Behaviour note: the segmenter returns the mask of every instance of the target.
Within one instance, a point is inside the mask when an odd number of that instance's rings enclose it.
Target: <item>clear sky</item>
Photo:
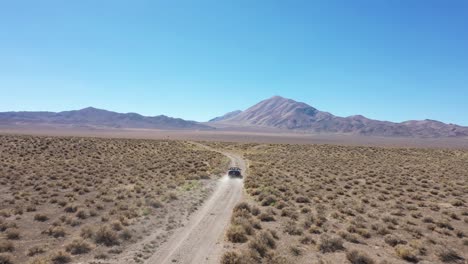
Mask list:
[[[388,0],[324,1],[294,0],[290,1],[258,0],[207,1],[149,0],[81,0],[77,1],[49,0],[0,0],[0,111],[19,110],[69,110],[91,106],[122,112],[136,112],[147,115],[163,114],[194,120],[203,121],[236,109],[244,109],[265,98],[278,95],[305,102],[319,109],[341,116],[361,114],[371,118],[394,121],[426,118],[468,125],[468,0]]]

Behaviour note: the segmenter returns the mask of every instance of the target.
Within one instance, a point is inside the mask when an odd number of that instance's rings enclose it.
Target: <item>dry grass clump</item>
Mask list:
[[[13,252],[15,249],[15,247],[13,243],[9,241],[0,241],[0,253],[11,252]]]
[[[254,261],[244,254],[233,251],[229,251],[225,253],[224,253],[221,259],[220,263],[223,264],[253,264],[256,263],[252,261]]]
[[[227,231],[226,235],[229,241],[235,243],[244,243],[248,241],[247,233],[243,227],[239,225],[231,225]]]
[[[14,263],[12,259],[14,258],[12,256],[8,254],[2,254],[4,253],[0,254],[0,264],[12,264]]]
[[[118,234],[109,227],[107,226],[101,226],[96,232],[94,235],[94,240],[97,244],[101,244],[110,247],[110,246],[119,245],[120,243],[118,236]]]
[[[226,236],[229,241],[235,243],[244,243],[248,241],[248,236],[254,235],[256,229],[261,229],[259,222],[253,217],[251,206],[244,202],[236,205],[233,211],[233,214],[231,220],[231,225],[227,231]]]
[[[342,246],[351,252],[355,249],[367,255],[378,263],[382,261],[395,262],[425,261],[429,263],[436,263],[441,261],[437,248],[442,245],[452,249],[465,259],[467,258],[465,241],[468,233],[468,165],[468,150],[362,147],[325,145],[251,144],[224,143],[211,143],[212,147],[242,152],[249,163],[248,176],[244,179],[250,207],[258,206],[261,211],[257,217],[261,222],[264,229],[276,230],[281,242],[272,252],[278,252],[290,262],[306,263],[308,259],[319,257],[331,263],[338,263],[347,257],[344,250],[334,250],[326,238],[341,238]],[[246,249],[247,245],[235,245],[236,250]]]
[[[34,256],[45,253],[46,251],[46,250],[45,246],[34,246],[30,248],[29,248],[27,252],[27,255],[31,257]]]
[[[465,261],[465,260],[459,253],[452,249],[448,248],[444,248],[437,254],[440,260],[445,263],[464,263]]]
[[[353,251],[347,252],[346,257],[352,264],[373,264],[376,262],[371,258],[367,255],[368,254],[355,250],[351,250]]]
[[[19,240],[21,236],[19,230],[15,229],[10,229],[6,231],[6,238],[10,240]]]
[[[273,251],[276,249],[277,245],[278,236],[277,232],[269,229],[264,229],[260,223],[255,217],[257,216],[261,218],[262,210],[245,202],[243,202],[236,205],[233,211],[233,215],[231,220],[231,224],[226,234],[227,240],[233,243],[246,245],[241,252],[229,251],[224,254],[221,263],[237,263],[241,264],[248,263],[277,263],[272,259],[276,256]]]
[[[395,247],[396,254],[397,254],[400,258],[410,262],[419,262],[416,250],[411,247],[403,245],[399,245]]]
[[[169,220],[192,212],[206,194],[210,176],[225,170],[227,163],[226,157],[219,153],[202,149],[189,142],[156,140],[83,138],[75,137],[52,137],[0,135],[0,236],[15,243],[15,250],[11,257],[15,263],[29,263],[35,258],[39,261],[43,261],[44,257],[36,258],[45,252],[34,251],[28,252],[31,248],[54,248],[69,245],[73,260],[78,262],[88,260],[93,257],[95,251],[109,250],[106,247],[118,244],[123,249],[132,243],[137,242],[147,235],[149,228],[157,223],[162,230],[169,230],[176,227],[180,223]],[[78,245],[75,239],[80,236],[87,241]],[[102,224],[108,225],[111,229],[99,230]],[[89,243],[89,250],[85,249],[84,243]],[[51,262],[49,256],[45,261]]]
[[[69,244],[65,246],[66,251],[72,254],[72,255],[85,254],[91,251],[92,250],[92,246],[87,242],[81,239],[75,239]]]
[[[70,263],[72,260],[71,256],[67,253],[63,251],[58,251],[50,256],[50,262],[53,264],[61,264]]]
[[[34,219],[35,221],[44,222],[48,220],[49,220],[48,216],[47,216],[43,214],[36,214],[34,217]]]
[[[345,249],[343,245],[343,240],[338,237],[331,237],[327,235],[322,235],[321,238],[320,242],[318,246],[320,251],[324,253],[328,253],[333,252],[340,251]]]

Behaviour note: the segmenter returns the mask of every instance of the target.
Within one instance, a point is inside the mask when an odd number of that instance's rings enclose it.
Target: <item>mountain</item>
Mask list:
[[[50,125],[58,125],[88,127],[130,128],[172,129],[190,129],[195,130],[200,129],[205,130],[214,128],[194,121],[188,121],[178,118],[173,118],[162,115],[151,117],[144,116],[134,113],[119,113],[90,107],[79,110],[56,112],[6,112],[0,113],[0,125],[35,125],[39,124]]]
[[[234,117],[242,112],[241,110],[237,110],[235,111],[229,112],[222,116],[216,117],[208,121],[209,122],[215,122],[224,120]]]
[[[345,117],[341,117],[335,116],[327,112],[322,112],[307,104],[278,96],[273,97],[262,101],[242,112],[232,116],[212,121],[213,124],[222,124],[234,126],[250,126],[275,128],[298,131],[329,133],[345,133],[378,136],[426,137],[463,137],[468,136],[468,127],[464,127],[452,124],[447,124],[433,120],[409,121],[398,123],[385,121],[373,120],[360,115]]]

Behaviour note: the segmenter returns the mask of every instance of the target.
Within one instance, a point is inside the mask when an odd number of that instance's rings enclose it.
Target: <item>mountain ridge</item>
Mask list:
[[[120,113],[92,107],[87,107],[82,109],[58,112],[38,111],[37,112],[31,111],[5,112],[0,112],[0,124],[10,124],[21,125],[28,124],[33,125],[37,124],[58,125],[99,127],[120,128],[137,128],[160,129],[193,129],[210,130],[215,128],[193,121],[189,121],[178,118],[174,118],[163,115],[153,116],[145,116],[135,113]]]
[[[254,105],[232,117],[222,119],[218,121],[212,121],[212,123],[226,124],[244,126],[254,126],[276,128],[297,131],[315,132],[324,133],[345,133],[375,136],[429,137],[461,137],[468,136],[468,127],[465,127],[453,124],[447,124],[440,121],[427,119],[423,120],[411,120],[400,123],[370,119],[362,115],[354,115],[346,117],[339,117],[327,112],[321,111],[305,103],[286,98],[279,96],[273,96]]]
[[[216,129],[242,131],[251,129],[260,130],[267,130],[274,133],[283,131],[313,133],[355,134],[366,136],[405,137],[424,137],[428,138],[447,137],[468,137],[468,128],[454,124],[447,124],[440,121],[428,119],[422,120],[410,120],[398,123],[371,119],[361,115],[353,115],[346,117],[340,117],[327,112],[321,111],[305,103],[278,96],[274,96],[258,103],[243,111],[239,110],[233,111],[204,123],[161,115],[155,116],[146,116],[136,113],[120,113],[92,107],[87,107],[82,109],[58,112],[36,111],[0,112],[0,125],[5,126],[32,125],[42,125],[76,127],[105,128],[134,128],[172,130],[211,130]]]

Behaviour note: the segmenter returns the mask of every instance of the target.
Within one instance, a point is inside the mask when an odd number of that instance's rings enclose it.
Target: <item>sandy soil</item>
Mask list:
[[[365,136],[346,134],[332,134],[296,133],[288,131],[268,130],[264,129],[248,130],[243,131],[239,130],[225,130],[221,128],[213,131],[167,130],[143,129],[95,129],[40,126],[29,127],[27,126],[19,126],[13,127],[0,125],[0,134],[17,134],[36,135],[59,136],[99,137],[108,138],[128,138],[151,139],[161,139],[203,141],[232,142],[263,143],[314,144],[323,144],[371,146],[400,147],[419,147],[468,149],[468,138],[417,138]]]
[[[218,181],[216,189],[200,210],[193,215],[185,226],[179,229],[159,248],[155,254],[146,261],[146,263],[158,263],[162,264],[167,263],[218,263],[223,252],[224,244],[224,234],[229,222],[234,206],[242,199],[243,193],[243,179],[230,179],[226,174]],[[240,156],[230,153],[223,153],[231,159],[231,166],[238,166],[245,172],[246,164]]]

